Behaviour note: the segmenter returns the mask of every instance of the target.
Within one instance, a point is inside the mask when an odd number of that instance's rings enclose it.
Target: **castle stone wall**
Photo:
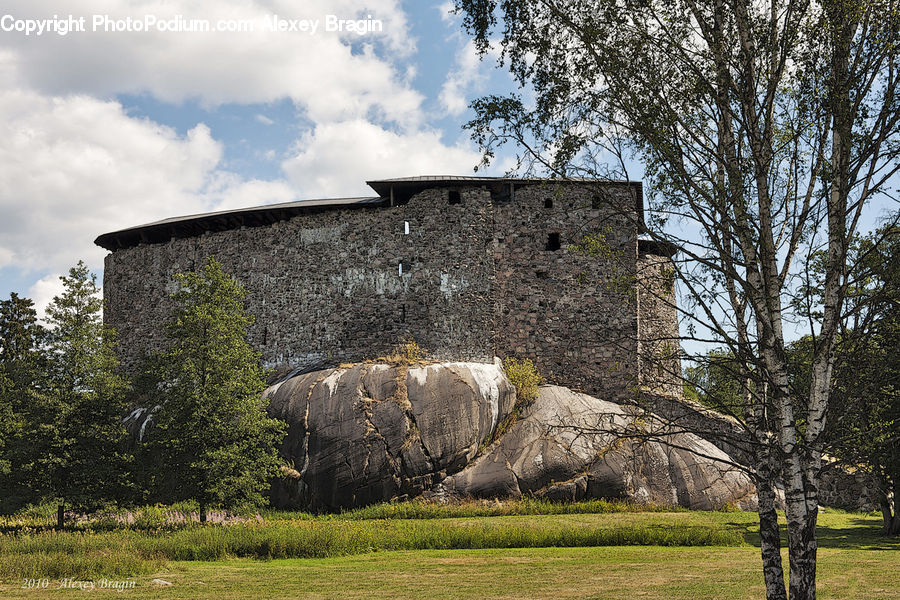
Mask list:
[[[637,237],[634,188],[623,185],[598,186],[572,184],[567,186],[544,185],[526,186],[516,190],[510,201],[495,203],[495,255],[497,260],[496,299],[496,345],[498,354],[531,358],[548,381],[613,399],[629,393],[636,384],[637,314],[632,288],[635,274]],[[600,252],[584,252],[574,248],[589,234],[602,236],[606,247]],[[559,249],[548,250],[551,235],[558,236]]]
[[[671,258],[640,251],[638,262],[636,286],[639,320],[639,333],[638,356],[640,381],[643,388],[653,392],[677,396],[682,395],[682,385],[680,355],[680,337],[674,285],[674,268]]]
[[[435,189],[423,191],[404,206],[390,208],[332,209],[261,227],[244,228],[119,250],[107,256],[104,281],[108,323],[118,330],[125,367],[132,368],[147,354],[164,346],[163,324],[172,307],[169,297],[174,273],[197,269],[210,254],[247,289],[247,310],[257,318],[250,332],[250,342],[261,350],[266,365],[282,370],[308,368],[337,361],[355,361],[384,354],[400,341],[411,336],[440,359],[490,360],[493,356],[490,324],[492,318],[491,291],[493,272],[491,206],[472,201],[454,206],[446,205],[446,191]]]
[[[638,381],[638,299],[633,287],[637,272],[636,187],[629,185],[532,184],[513,187],[507,195],[492,193],[487,186],[464,185],[426,188],[398,207],[332,208],[263,226],[242,228],[116,250],[107,257],[104,281],[107,322],[118,330],[125,369],[133,371],[147,354],[163,349],[174,273],[196,270],[210,254],[247,289],[247,310],[257,318],[248,335],[268,366],[282,372],[309,369],[384,355],[404,339],[413,338],[437,360],[490,361],[493,356],[531,357],[550,382],[577,388],[611,399],[630,392]],[[601,232],[608,252],[589,254],[572,249],[586,234]],[[450,192],[459,193],[459,203],[449,203]]]

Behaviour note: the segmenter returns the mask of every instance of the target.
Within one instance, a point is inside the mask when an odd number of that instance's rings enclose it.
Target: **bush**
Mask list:
[[[402,343],[394,347],[390,355],[381,359],[386,362],[397,365],[413,365],[423,360],[426,353],[412,337]]]
[[[519,360],[508,356],[503,362],[504,371],[507,377],[516,389],[517,398],[516,403],[516,408],[525,407],[537,398],[538,390],[538,386],[544,383],[544,379],[537,370],[530,358],[528,359]]]

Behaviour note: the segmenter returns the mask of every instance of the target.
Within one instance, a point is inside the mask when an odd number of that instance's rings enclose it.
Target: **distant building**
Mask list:
[[[195,270],[211,254],[248,290],[247,310],[256,316],[249,340],[261,351],[265,364],[283,373],[308,370],[384,355],[403,340],[413,338],[436,359],[489,361],[495,356],[531,357],[548,380],[609,398],[620,397],[638,385],[678,394],[678,329],[672,288],[671,249],[640,236],[643,225],[642,189],[640,183],[468,177],[417,177],[367,182],[376,193],[373,197],[304,201],[181,217],[101,235],[95,243],[109,250],[104,273],[105,319],[118,330],[124,366],[133,370],[145,354],[163,348],[174,273]]]

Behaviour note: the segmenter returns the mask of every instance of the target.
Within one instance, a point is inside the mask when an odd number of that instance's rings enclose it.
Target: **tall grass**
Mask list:
[[[427,519],[536,515],[623,513],[652,512],[682,512],[688,509],[666,505],[638,504],[622,501],[595,499],[578,502],[552,502],[547,500],[527,497],[518,500],[499,502],[477,501],[473,500],[447,504],[441,504],[420,500],[396,503],[382,503],[354,509],[337,515],[333,518],[348,520],[387,519]],[[270,518],[277,518],[277,513],[270,513]]]
[[[0,577],[70,577],[85,578],[135,575],[159,570],[166,560],[218,560],[234,557],[266,559],[285,558],[321,558],[390,550],[513,548],[629,545],[694,546],[732,546],[744,543],[740,532],[723,525],[652,524],[602,527],[593,525],[573,526],[564,522],[535,517],[509,522],[504,520],[374,519],[358,520],[334,518],[291,521],[241,522],[226,525],[190,526],[164,533],[138,529],[98,532],[83,531],[23,533],[0,536]]]
[[[159,571],[168,560],[219,560],[231,557],[267,559],[282,558],[320,558],[392,550],[558,547],[627,545],[659,545],[670,546],[739,545],[744,542],[740,533],[724,525],[665,524],[648,518],[648,524],[607,526],[587,525],[575,527],[565,521],[539,515],[672,511],[672,507],[657,507],[599,500],[576,503],[556,503],[535,499],[502,502],[470,501],[445,505],[421,501],[381,504],[332,515],[315,516],[307,513],[265,512],[265,519],[256,514],[224,519],[221,523],[203,526],[188,517],[195,507],[188,504],[170,507],[146,507],[134,511],[106,513],[91,520],[81,518],[70,531],[56,532],[46,522],[54,516],[46,507],[36,507],[6,520],[6,533],[0,532],[0,579],[23,577],[79,578],[131,576]],[[484,517],[523,516],[522,520],[488,519]]]
[[[61,533],[46,531],[41,533],[0,536],[0,578],[43,578],[60,579],[66,577],[80,579],[104,576],[126,576],[150,573],[160,569],[166,563],[164,555],[140,550],[132,532],[121,532],[114,534],[94,534],[82,532],[69,532]]]

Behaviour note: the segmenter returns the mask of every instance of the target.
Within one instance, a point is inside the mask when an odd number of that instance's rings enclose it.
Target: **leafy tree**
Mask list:
[[[468,125],[488,162],[505,142],[516,143],[523,170],[558,176],[626,176],[626,159],[634,156],[645,163],[653,238],[676,244],[681,250],[676,266],[679,283],[689,302],[679,308],[688,336],[723,348],[733,355],[744,395],[739,410],[730,410],[744,427],[759,497],[763,569],[768,599],[786,599],[773,486],[780,477],[785,489],[792,600],[815,598],[817,490],[835,349],[847,285],[846,252],[867,202],[881,193],[900,166],[900,113],[896,88],[900,79],[900,12],[891,0],[719,0],[711,2],[672,0],[585,2],[581,0],[455,0],[481,52],[495,43],[502,48],[500,60],[533,95],[488,96],[472,103],[476,116]],[[795,397],[790,379],[785,326],[793,318],[791,297],[811,255],[823,251],[825,269],[806,398]],[[666,219],[679,224],[664,236]]]
[[[266,416],[267,401],[261,397],[265,382],[260,356],[246,341],[246,332],[253,319],[244,313],[242,287],[224,272],[216,260],[211,256],[200,272],[175,275],[179,288],[172,296],[176,306],[167,328],[171,346],[163,359],[166,387],[162,407],[154,417],[155,423],[149,443],[158,468],[155,487],[165,501],[197,500],[201,508],[201,521],[205,521],[208,507],[263,503],[271,479],[277,475],[279,464],[277,451],[285,432],[284,423]]]
[[[828,453],[850,467],[870,471],[878,484],[885,534],[900,534],[900,393],[900,356],[895,350],[900,347],[900,226],[889,225],[878,232],[851,244],[851,273],[846,312],[837,344],[826,432],[826,446]],[[742,383],[732,366],[734,359],[726,352],[714,350],[701,362],[687,370],[687,381],[699,401],[716,409],[739,400]],[[806,335],[787,346],[790,384],[795,398],[808,396],[811,383],[811,360],[816,346],[812,336]],[[805,295],[797,299],[801,309],[819,304],[808,299],[821,294],[823,256],[818,256],[814,262]],[[817,319],[822,315],[811,311],[808,318]]]
[[[37,320],[37,316],[32,300],[21,297],[11,292],[9,300],[0,301],[0,364],[8,377],[12,378],[17,385],[24,388],[34,385],[38,379],[38,373],[45,365],[42,349],[47,333]]]
[[[852,250],[857,257],[847,321],[850,326],[842,333],[835,370],[834,401],[830,409],[831,434],[829,444],[831,453],[857,468],[869,469],[878,483],[885,534],[900,535],[900,355],[897,350],[900,346],[900,226],[886,226],[878,234],[862,239]]]
[[[0,301],[0,487],[3,491],[0,501],[0,513],[9,513],[36,499],[33,483],[36,479],[34,464],[39,455],[40,444],[33,434],[36,417],[35,408],[40,405],[41,382],[46,364],[41,345],[45,337],[45,331],[37,321],[37,315],[31,300],[12,293],[8,300]]]
[[[126,484],[127,457],[123,450],[126,432],[122,424],[127,384],[116,372],[118,362],[114,352],[114,333],[101,322],[102,304],[94,275],[80,261],[62,280],[64,291],[52,300],[47,310],[49,363],[47,388],[37,421],[38,435],[46,449],[37,463],[44,476],[42,491],[46,497],[58,500],[58,526],[63,528],[65,506],[81,510],[94,510],[109,500],[121,497]]]
[[[741,365],[729,351],[720,349],[710,351],[707,356],[701,359],[696,357],[696,364],[685,369],[685,395],[691,399],[695,400],[706,406],[723,412],[732,413],[741,411],[744,403],[744,394],[746,383],[740,379]]]

